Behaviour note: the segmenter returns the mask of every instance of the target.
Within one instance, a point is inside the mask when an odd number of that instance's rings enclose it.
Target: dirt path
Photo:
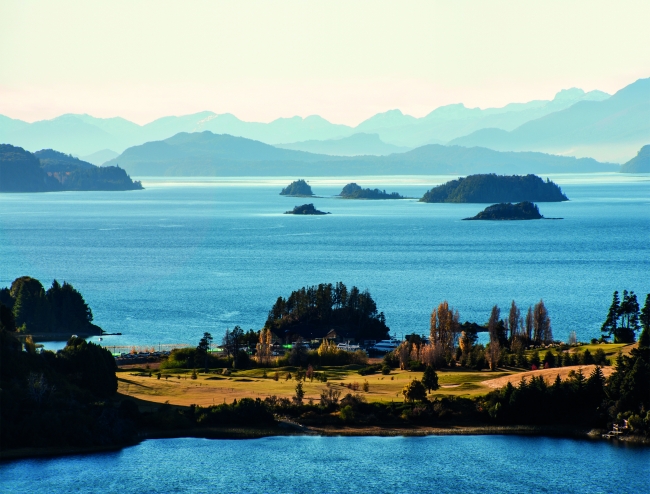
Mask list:
[[[562,380],[566,380],[570,371],[578,371],[580,368],[586,379],[590,375],[596,366],[594,365],[585,365],[583,366],[571,366],[558,368],[544,369],[519,373],[494,379],[483,381],[481,384],[490,388],[497,389],[505,386],[509,382],[515,386],[524,378],[528,381],[534,376],[542,376],[548,384],[552,384],[558,374]],[[602,372],[605,377],[609,377],[614,371],[613,367],[609,366],[607,367],[602,367]]]

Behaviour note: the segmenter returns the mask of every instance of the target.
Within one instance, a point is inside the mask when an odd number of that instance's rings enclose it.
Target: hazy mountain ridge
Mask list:
[[[644,145],[639,151],[635,157],[621,166],[621,172],[626,173],[650,173],[650,145]]]
[[[130,147],[152,141],[162,140],[182,132],[199,132],[208,130],[214,133],[244,137],[270,144],[292,145],[307,141],[326,141],[346,138],[360,133],[375,134],[387,145],[411,148],[431,143],[441,144],[484,128],[512,130],[529,121],[567,108],[580,101],[601,101],[608,98],[608,94],[598,91],[585,92],[574,88],[558,92],[552,101],[536,100],[525,103],[512,103],[500,108],[467,108],[461,104],[448,105],[437,108],[422,118],[405,115],[400,110],[393,110],[375,115],[354,127],[332,123],[319,116],[280,118],[268,123],[242,121],[232,114],[217,114],[207,111],[189,115],[163,117],[144,125],[139,125],[119,117],[111,118],[96,118],[89,115],[66,114],[53,119],[29,123],[0,115],[0,141],[22,146],[28,149],[56,148],[80,156],[91,155],[105,149],[121,152]],[[358,154],[340,150],[330,144],[309,143],[310,149],[335,153]],[[378,148],[377,154],[387,154]]]
[[[565,109],[525,123],[511,131],[493,128],[479,130],[469,135],[452,140],[450,144],[469,146],[481,146],[503,151],[533,150],[558,154],[568,154],[582,156],[610,157],[609,159],[625,160],[644,144],[650,141],[650,78],[640,80],[622,89],[606,100],[598,101],[581,101]]]
[[[322,140],[313,140],[291,143],[277,144],[276,147],[286,149],[299,150],[314,153],[341,156],[349,156],[372,155],[379,156],[407,152],[412,148],[388,144],[381,140],[378,134],[357,133],[347,137],[338,139]]]
[[[541,173],[619,171],[619,165],[598,162],[592,159],[581,159],[528,152],[500,152],[479,147],[469,148],[457,146],[426,145],[405,153],[377,156],[340,157],[277,148],[254,140],[227,135],[217,135],[207,131],[199,133],[182,133],[163,141],[152,142],[130,148],[105,165],[119,165],[134,176],[285,176],[289,175],[336,176],[387,174],[464,174],[485,172],[498,173]]]

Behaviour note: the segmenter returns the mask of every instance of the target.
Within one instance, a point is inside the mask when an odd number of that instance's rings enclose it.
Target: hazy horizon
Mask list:
[[[454,2],[356,3],[330,2],[326,4],[231,2],[194,2],[188,5],[159,2],[55,3],[7,1],[0,4],[0,114],[30,122],[52,118],[67,113],[84,113],[100,118],[119,116],[142,125],[163,116],[211,111],[218,114],[231,113],[245,121],[266,122],[285,117],[318,115],[331,122],[354,126],[373,115],[397,108],[405,114],[420,118],[440,106],[462,103],[469,108],[498,108],[510,103],[552,98],[559,90],[577,87],[585,91],[598,90],[612,94],[629,83],[650,74],[650,35],[645,27],[650,10],[648,2],[627,2],[612,9],[609,2],[534,3],[526,4],[510,1],[483,3]]]

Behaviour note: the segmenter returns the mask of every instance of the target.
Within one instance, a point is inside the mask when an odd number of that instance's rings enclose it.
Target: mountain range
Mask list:
[[[246,138],[204,131],[192,133],[180,133],[170,138],[131,147],[104,165],[119,166],[134,176],[339,176],[409,174],[428,175],[437,174],[506,173],[511,174],[617,171],[621,168],[618,164],[602,163],[590,158],[577,159],[572,157],[557,156],[534,152],[501,152],[479,147],[446,146],[434,144],[425,145],[404,153],[398,153],[385,156],[334,156],[284,149]]]
[[[331,123],[319,116],[280,118],[268,123],[242,121],[232,114],[217,114],[207,111],[185,116],[166,116],[142,126],[121,118],[96,118],[89,115],[67,114],[53,119],[29,123],[0,115],[0,142],[10,143],[34,151],[45,148],[54,148],[80,157],[94,164],[102,164],[130,147],[153,141],[161,141],[182,132],[208,132],[243,137],[284,148],[340,156],[365,155],[382,155],[401,152],[428,144],[452,144],[466,146],[480,146],[498,150],[531,150],[578,156],[590,156],[603,161],[624,162],[632,158],[642,145],[650,142],[650,122],[648,106],[648,86],[650,79],[641,79],[610,96],[602,91],[585,92],[576,88],[559,91],[552,100],[536,100],[525,103],[512,103],[500,108],[468,108],[461,104],[441,106],[420,119],[407,115],[396,109],[375,115],[354,127]]]
[[[468,135],[451,140],[449,144],[465,146],[482,146],[497,150],[508,151],[532,150],[564,155],[598,157],[605,160],[619,161],[626,155],[628,160],[645,144],[650,143],[650,79],[641,79],[622,89],[609,98],[599,101],[581,101],[567,108],[527,122],[512,130],[489,128],[478,130]]]

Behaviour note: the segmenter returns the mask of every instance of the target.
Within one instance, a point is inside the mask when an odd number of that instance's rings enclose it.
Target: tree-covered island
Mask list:
[[[304,204],[300,206],[295,206],[293,210],[287,211],[283,214],[306,215],[326,215],[332,213],[320,211],[316,209],[313,204]]]
[[[132,180],[126,172],[118,166],[99,167],[60,152],[49,149],[31,153],[21,148],[6,144],[0,144],[0,192],[44,192],[67,191],[114,191],[137,190],[143,189],[141,182]]]
[[[314,195],[310,186],[304,179],[300,179],[293,182],[286,187],[281,190],[280,195],[292,196],[297,197],[308,197]]]
[[[524,176],[515,175],[511,176],[502,176],[494,174],[476,174],[450,181],[433,188],[424,194],[419,202],[436,203],[511,203],[528,201],[533,202],[554,202],[569,201],[567,197],[555,183],[549,180],[544,181],[540,177],[531,174]]]
[[[368,199],[372,200],[391,199],[403,199],[405,198],[396,192],[388,193],[384,190],[366,188],[364,189],[356,183],[348,183],[342,190],[339,196],[346,199]]]
[[[540,213],[537,205],[527,201],[515,204],[509,203],[502,203],[493,205],[486,208],[473,217],[465,218],[463,220],[532,220],[545,218]]]

